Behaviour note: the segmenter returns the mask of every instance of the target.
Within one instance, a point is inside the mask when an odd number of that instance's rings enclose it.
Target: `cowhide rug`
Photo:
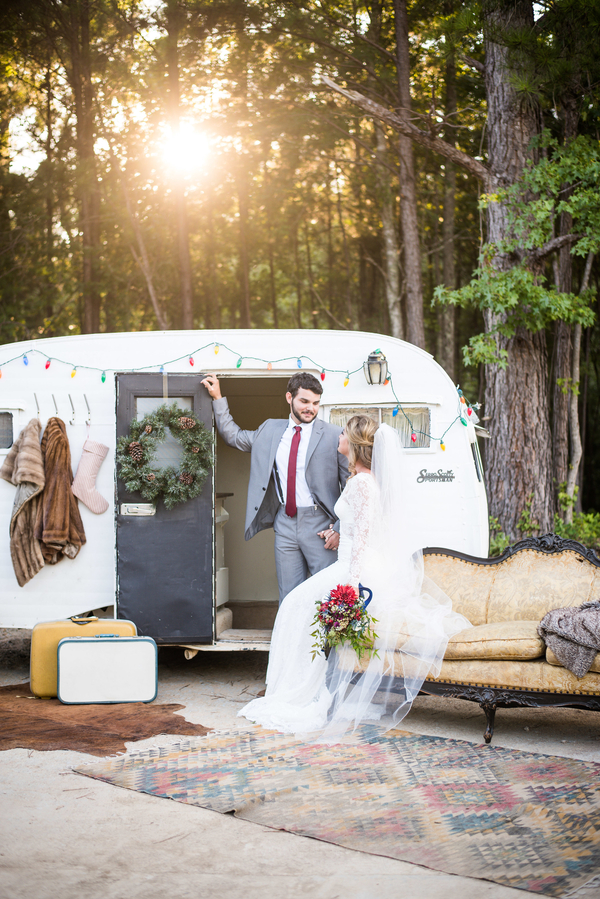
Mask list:
[[[0,751],[18,748],[32,749],[40,751],[71,750],[102,756],[126,752],[125,742],[138,741],[160,734],[205,736],[211,729],[188,722],[182,716],[173,714],[185,706],[178,704],[138,703],[99,705],[64,705],[57,699],[41,699],[32,695],[28,683],[0,687]]]

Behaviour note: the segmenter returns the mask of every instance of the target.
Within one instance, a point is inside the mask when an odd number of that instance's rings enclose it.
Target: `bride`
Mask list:
[[[367,721],[383,731],[396,726],[408,712],[427,675],[439,671],[449,637],[471,625],[466,618],[452,611],[450,599],[423,574],[422,550],[411,546],[410,515],[403,498],[403,453],[398,433],[386,424],[379,426],[367,415],[357,415],[349,420],[339,440],[339,452],[348,457],[351,476],[334,509],[340,521],[340,541],[337,561],[295,588],[283,601],[275,621],[268,664],[266,695],[250,702],[237,714],[270,729],[285,733],[314,734],[329,742],[339,740]],[[321,653],[311,658],[316,603],[323,600],[337,584],[349,584],[358,590],[359,583],[374,591],[368,611],[376,621],[375,652],[360,659],[348,645],[331,652],[328,660]]]

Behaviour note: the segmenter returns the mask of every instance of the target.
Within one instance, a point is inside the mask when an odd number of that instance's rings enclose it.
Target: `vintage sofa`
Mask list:
[[[474,626],[455,635],[449,642],[439,677],[426,679],[421,693],[453,697],[478,702],[486,714],[487,723],[484,738],[487,743],[492,740],[495,712],[498,707],[518,707],[562,706],[600,711],[600,652],[596,656],[589,672],[580,679],[563,667],[537,634],[537,625],[548,611],[600,599],[600,558],[577,542],[550,534],[539,538],[527,538],[508,548],[501,556],[492,559],[474,557],[446,549],[430,548],[424,551],[425,573],[451,597],[454,609],[465,615]]]

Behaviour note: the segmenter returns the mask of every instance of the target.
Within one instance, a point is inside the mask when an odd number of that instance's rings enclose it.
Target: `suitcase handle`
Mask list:
[[[81,625],[97,621],[100,619],[96,616],[84,617],[77,616],[73,616],[69,619],[74,623]]]
[[[121,635],[114,633],[107,633],[103,634],[95,634],[94,637],[96,639],[113,638],[117,638]]]

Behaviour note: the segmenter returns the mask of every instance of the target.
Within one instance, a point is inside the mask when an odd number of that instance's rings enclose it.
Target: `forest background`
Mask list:
[[[0,343],[66,334],[178,328],[325,328],[387,332],[428,349],[474,403],[489,435],[483,446],[494,550],[523,535],[553,531],[598,546],[600,538],[600,413],[599,294],[600,204],[600,108],[600,0],[481,0],[397,0],[304,2],[300,0],[5,0],[0,16]]]

